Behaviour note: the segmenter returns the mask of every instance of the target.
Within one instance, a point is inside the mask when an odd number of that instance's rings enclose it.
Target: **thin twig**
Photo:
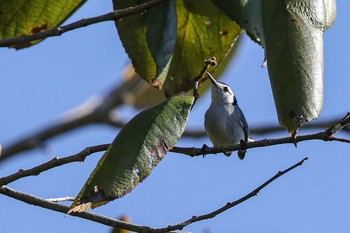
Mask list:
[[[64,26],[58,27],[30,35],[15,38],[11,38],[0,40],[0,47],[6,47],[13,46],[17,44],[27,43],[36,40],[44,39],[50,37],[63,35],[66,32],[98,23],[108,21],[116,21],[128,16],[141,13],[168,0],[153,0],[142,4],[124,9],[118,10],[102,15],[94,17],[82,19],[80,20]]]
[[[192,109],[196,102],[200,97],[199,92],[198,94],[198,89],[200,80],[204,77],[205,74],[211,66],[216,66],[217,64],[216,59],[217,58],[213,57],[210,59],[205,60],[205,64],[202,69],[198,75],[199,76],[194,77],[193,80],[194,84],[193,89],[194,102],[191,108]]]
[[[263,189],[268,185],[280,177],[298,167],[302,165],[307,158],[307,157],[285,170],[284,171],[280,171],[268,180],[258,187],[246,195],[235,201],[226,203],[224,206],[218,209],[207,214],[200,215],[198,216],[194,216],[187,220],[175,225],[166,227],[167,228],[161,228],[152,230],[151,232],[156,233],[160,233],[177,230],[181,230],[186,226],[196,222],[212,218],[242,203],[255,196]]]
[[[340,121],[336,123],[328,129],[326,130],[325,135],[329,137],[341,130],[347,125],[350,124],[350,112],[348,112]]]
[[[74,197],[70,197],[66,196],[68,197],[53,198],[47,198],[44,200],[56,203],[60,202],[73,201],[74,201],[75,198]]]

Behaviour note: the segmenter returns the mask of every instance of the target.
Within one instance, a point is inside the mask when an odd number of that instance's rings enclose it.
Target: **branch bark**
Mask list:
[[[303,165],[304,161],[308,159],[307,157],[285,170],[284,171],[280,171],[268,180],[258,187],[246,195],[235,201],[226,203],[227,204],[218,209],[207,214],[200,215],[198,216],[194,216],[187,220],[182,222],[179,224],[171,226],[164,228],[155,229],[151,232],[157,233],[161,233],[176,230],[181,230],[186,226],[196,222],[212,218],[244,202],[253,197],[258,195],[258,193],[268,185],[283,175],[302,165]]]
[[[185,154],[191,156],[199,156],[211,154],[223,153],[229,151],[238,151],[238,150],[254,148],[271,146],[275,145],[291,143],[289,144],[295,144],[295,142],[299,142],[313,140],[331,141],[335,141],[347,143],[350,143],[350,139],[338,138],[334,137],[330,136],[331,137],[325,137],[325,132],[321,132],[313,134],[297,136],[295,138],[289,137],[280,138],[272,139],[264,139],[257,141],[252,142],[248,142],[245,146],[238,144],[228,146],[224,146],[207,148],[203,149],[204,148],[188,147],[187,148],[181,147],[174,147],[170,150],[171,152]]]
[[[35,196],[22,192],[12,189],[6,186],[0,186],[0,193],[13,198],[32,205],[39,206],[43,208],[48,209],[66,214],[70,208],[68,206],[48,201],[39,197]],[[70,215],[74,216],[89,220],[106,225],[110,226],[117,227],[136,232],[147,232],[152,228],[145,226],[140,226],[124,222],[117,219],[112,218],[93,213],[89,212],[82,212],[78,213],[73,213]]]
[[[55,36],[59,36],[69,31],[88,26],[90,25],[107,21],[116,21],[128,16],[141,13],[168,0],[152,0],[145,3],[132,7],[126,8],[127,9],[118,10],[99,16],[88,18],[83,19],[61,27],[57,27],[49,30],[36,33],[32,35],[23,36],[15,38],[11,38],[0,40],[0,47],[7,47],[23,43],[27,43],[31,41],[43,39]]]
[[[27,170],[21,169],[17,172],[12,174],[5,177],[0,177],[0,186],[5,185],[17,180],[25,177],[30,176],[38,175],[43,172],[62,165],[74,162],[80,162],[84,161],[87,156],[94,153],[107,150],[110,144],[103,144],[101,145],[100,145],[88,147],[76,154],[61,159],[56,157],[49,161],[40,165]]]

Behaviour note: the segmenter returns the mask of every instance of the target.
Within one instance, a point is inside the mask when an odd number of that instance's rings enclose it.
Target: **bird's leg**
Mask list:
[[[203,159],[206,155],[206,152],[209,147],[205,144],[204,143],[201,149],[201,154],[203,155]]]
[[[247,142],[242,139],[240,141],[240,145],[242,149],[242,150],[246,150],[247,148]]]

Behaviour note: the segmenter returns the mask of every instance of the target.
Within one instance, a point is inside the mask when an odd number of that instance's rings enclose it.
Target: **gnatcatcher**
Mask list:
[[[242,111],[238,105],[236,96],[228,85],[222,82],[215,80],[210,73],[207,72],[211,82],[211,89],[212,101],[210,106],[205,114],[205,121],[204,123],[207,134],[209,138],[215,147],[220,146],[228,146],[234,144],[243,144],[248,141],[248,125],[244,115]],[[245,154],[247,150],[239,150],[238,155],[241,160],[244,159]],[[225,155],[229,156],[233,152],[225,152]]]

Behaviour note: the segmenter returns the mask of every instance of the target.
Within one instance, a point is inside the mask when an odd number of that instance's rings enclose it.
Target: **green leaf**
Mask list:
[[[109,148],[100,160],[79,194],[72,205],[70,212],[83,211],[100,206],[123,196],[131,191],[151,173],[153,169],[165,155],[169,149],[173,147],[179,139],[184,131],[189,114],[194,98],[191,96],[178,96],[169,99],[162,103],[154,107],[148,109],[140,113],[136,116],[122,129]]]
[[[129,56],[136,71],[141,77],[154,86],[161,87],[164,82],[165,95],[170,96],[190,90],[193,86],[193,79],[203,67],[204,60],[215,56],[219,66],[224,60],[242,31],[240,27],[226,16],[209,0],[194,1],[188,0],[178,0],[176,1],[169,1],[167,4],[158,6],[142,15],[137,15],[128,17],[116,23],[121,40],[125,49]],[[114,9],[119,9],[139,4],[144,1],[137,0],[127,1],[120,1],[114,0]],[[176,44],[173,43],[176,37]],[[165,10],[160,10],[160,7]]]
[[[219,67],[224,60],[243,30],[239,26],[225,15],[209,0],[194,1],[186,0],[176,0],[178,22],[177,39],[172,60],[166,80],[164,84],[165,92],[167,96],[171,96],[183,91],[187,91],[193,88],[193,79],[203,67],[203,61],[211,57],[215,56]]]
[[[324,56],[323,51],[323,32],[332,22],[330,15],[333,11],[333,22],[335,17],[335,6],[324,4],[320,4],[320,1],[302,1],[288,0],[284,1],[264,0],[262,3],[262,15],[263,19],[265,43],[266,43],[265,50],[267,59],[269,75],[279,120],[281,124],[287,127],[290,132],[294,132],[304,123],[318,117],[322,109],[323,101]]]
[[[170,63],[176,40],[177,26],[176,6],[174,0],[170,0],[172,1],[168,1],[156,8],[151,9],[147,15],[149,17],[147,21],[147,25],[146,40],[151,53],[157,67],[157,80],[159,84],[152,83],[160,88],[164,81],[166,77]]]
[[[42,31],[56,27],[64,21],[84,3],[84,0],[2,0],[0,3],[0,39],[17,37],[26,35],[30,35]],[[15,48],[18,49],[27,47],[39,42],[40,41],[34,41],[23,44],[16,45]]]
[[[264,46],[265,43],[264,40],[261,11],[261,0],[212,0],[216,6],[220,8],[225,14],[240,25],[240,27],[244,28],[251,39],[260,44]]]
[[[175,0],[170,0],[149,10],[143,14],[129,16],[121,21],[116,22],[116,24],[120,38],[127,53],[131,60],[136,71],[141,77],[154,86],[161,88],[163,84],[168,70],[175,44],[176,39],[177,23]],[[137,5],[147,1],[136,0],[124,1],[113,0],[114,10],[121,9]]]

